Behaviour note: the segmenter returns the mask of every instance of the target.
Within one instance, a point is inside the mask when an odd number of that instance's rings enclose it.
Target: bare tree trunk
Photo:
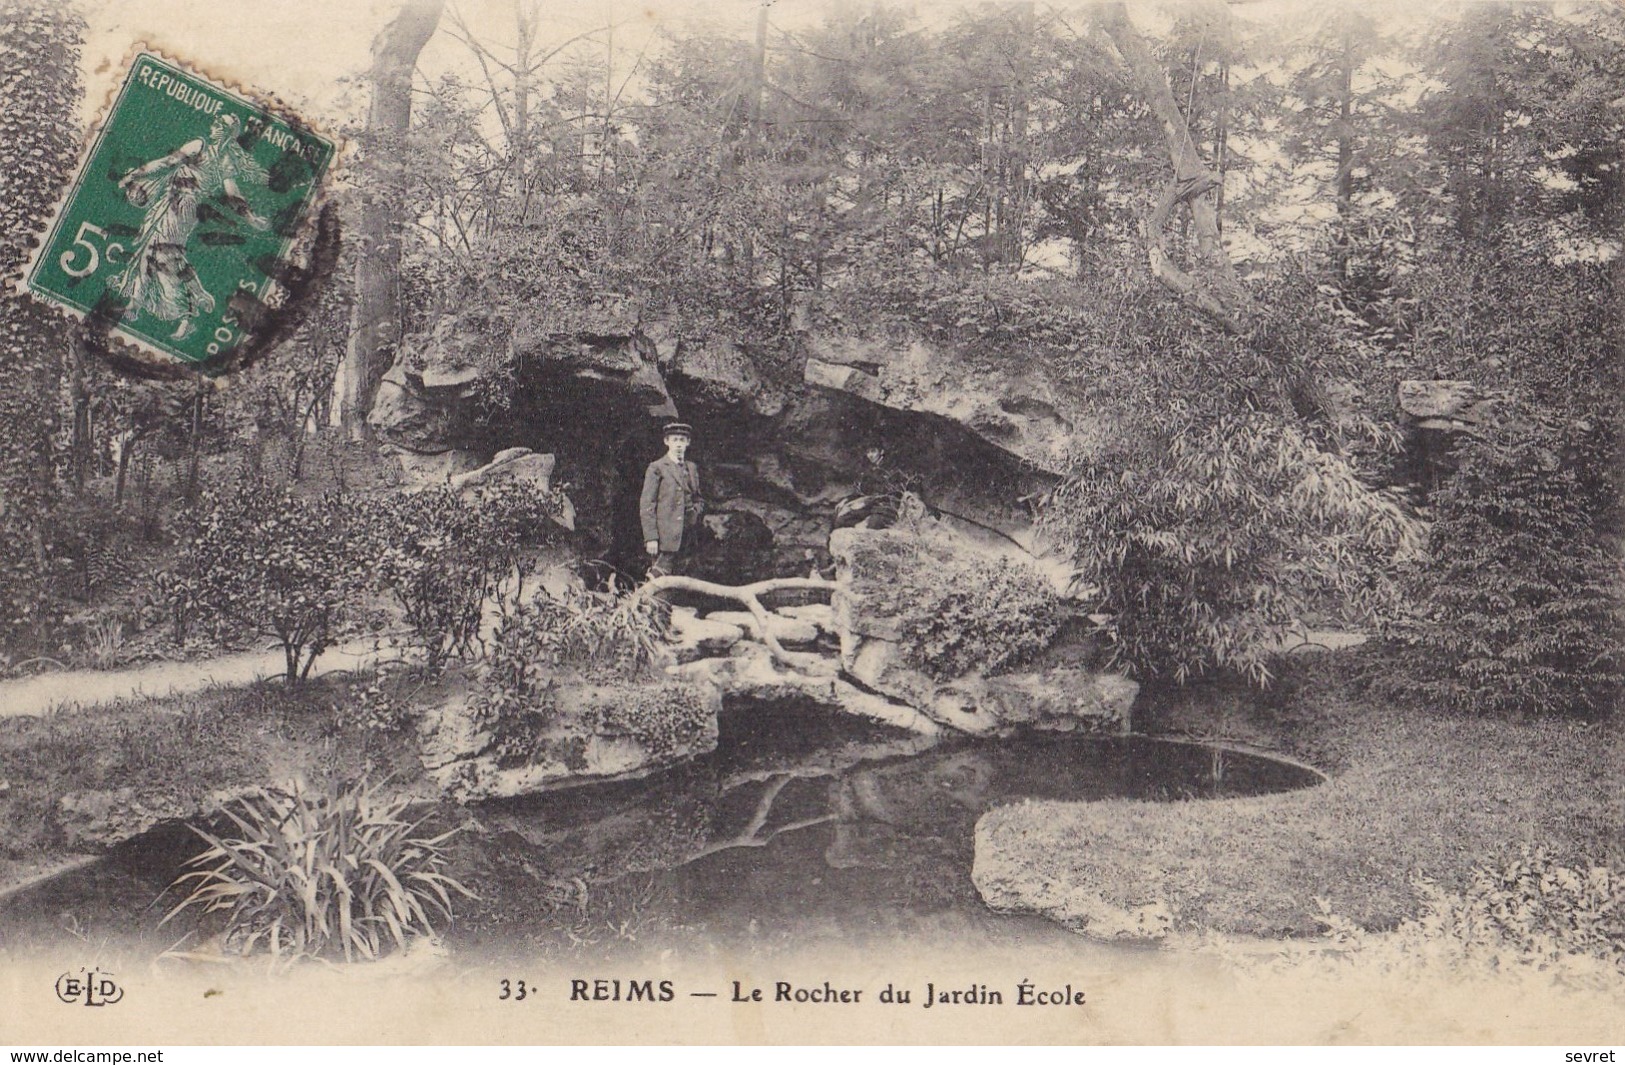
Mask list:
[[[1242,333],[1255,306],[1223,248],[1218,221],[1217,191],[1222,181],[1200,156],[1164,71],[1130,21],[1124,6],[1120,1],[1104,7],[1101,24],[1123,58],[1135,82],[1163,129],[1174,171],[1172,183],[1143,225],[1151,272],[1167,290],[1230,333]],[[1196,243],[1196,263],[1189,271],[1172,262],[1165,245],[1165,230],[1175,208],[1182,203],[1187,207]]]
[[[85,376],[83,343],[77,333],[68,343],[67,363],[73,415],[70,455],[74,488],[78,492],[84,491],[93,445],[89,390]]]
[[[395,356],[401,334],[401,304],[399,286],[403,141],[410,124],[412,77],[418,56],[436,28],[444,7],[444,0],[405,0],[398,14],[373,40],[370,80],[373,90],[368,117],[366,155],[364,160],[360,252],[356,261],[354,309],[349,350],[342,377],[341,419],[350,440],[366,437],[366,419],[381,379]]]
[[[205,398],[204,387],[200,384],[195,393],[192,405],[187,474],[183,498],[190,504],[197,499],[201,453],[201,432]]]

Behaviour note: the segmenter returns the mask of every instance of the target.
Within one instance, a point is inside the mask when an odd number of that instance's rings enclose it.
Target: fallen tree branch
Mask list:
[[[832,591],[837,587],[836,582],[819,578],[774,578],[739,586],[731,586],[680,575],[663,575],[651,579],[633,592],[633,599],[667,590],[687,591],[743,603],[756,621],[762,640],[777,661],[791,667],[798,667],[821,660],[823,656],[787,651],[771,630],[769,612],[760,601],[760,596],[782,591],[801,590]]]

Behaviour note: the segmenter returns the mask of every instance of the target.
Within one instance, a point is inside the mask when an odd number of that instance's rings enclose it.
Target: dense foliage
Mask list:
[[[573,747],[563,753],[566,763],[581,769],[586,735],[601,732],[635,734],[653,753],[668,753],[689,739],[708,717],[691,684],[659,683],[653,668],[664,652],[666,608],[652,597],[620,594],[614,589],[598,592],[571,586],[554,595],[545,593],[518,603],[494,632],[475,699],[481,719],[493,734],[492,749],[503,768],[530,763],[549,742],[542,734],[560,721],[560,685],[613,684],[611,705],[595,707],[590,719],[573,722]]]
[[[182,561],[186,594],[194,595],[197,606],[249,632],[273,637],[284,652],[286,680],[290,683],[307,675],[316,658],[333,642],[352,605],[354,592],[367,573],[349,551],[347,510],[334,499],[307,500],[284,488],[246,479],[231,488],[206,495],[194,515],[195,525]]]
[[[993,560],[981,560],[934,573],[935,583],[921,591],[909,607],[904,630],[904,644],[910,656],[926,671],[943,679],[975,674],[990,675],[1015,666],[1046,649],[1071,611],[1042,575],[1026,566],[1001,558]]]
[[[1625,882],[1609,863],[1566,864],[1543,849],[1523,848],[1518,854],[1475,867],[1465,888],[1454,892],[1423,878],[1416,883],[1421,912],[1389,934],[1373,935],[1341,915],[1325,911],[1320,919],[1335,943],[1359,950],[1348,959],[1355,964],[1396,969],[1443,961],[1454,966],[1467,966],[1503,976],[1521,969],[1560,973],[1564,982],[1614,987],[1625,968]]]
[[[1609,865],[1567,866],[1542,850],[1527,851],[1496,865],[1477,867],[1468,888],[1457,897],[1428,886],[1422,927],[1460,942],[1467,952],[1514,958],[1524,964],[1549,964],[1567,955],[1595,958],[1625,972],[1625,880]]]
[[[1429,543],[1429,561],[1411,581],[1409,614],[1396,625],[1396,635],[1415,650],[1413,667],[1425,697],[1447,706],[1481,714],[1512,711],[1593,715],[1613,710],[1625,678],[1625,567],[1594,527],[1595,514],[1587,504],[1592,493],[1574,459],[1596,449],[1583,435],[1530,422],[1505,424],[1492,436],[1465,440],[1455,453],[1459,467],[1434,497],[1436,512]]]
[[[1347,465],[1280,419],[1256,415],[1189,422],[1135,454],[1107,453],[1057,492],[1046,520],[1080,552],[1080,579],[1098,587],[1101,607],[1113,616],[1114,655],[1136,673],[1169,674],[1178,681],[1219,669],[1240,672],[1261,683],[1269,679],[1268,657],[1290,629],[1317,606],[1317,595],[1343,607],[1373,611],[1384,603],[1384,560],[1415,548],[1419,530],[1400,505],[1361,484]]]
[[[550,693],[559,678],[647,678],[662,652],[666,627],[664,607],[651,597],[619,594],[615,591],[597,592],[572,586],[555,595],[544,593],[518,603],[493,633],[480,695],[483,708],[496,719],[530,712],[546,715],[552,706]]]
[[[0,11],[0,151],[0,428],[0,538],[8,547],[0,558],[0,668],[25,640],[37,647],[44,643],[63,604],[51,593],[59,572],[50,525],[59,487],[54,478],[54,437],[60,412],[54,400],[69,356],[60,319],[12,287],[71,169],[77,143],[81,17],[70,7],[19,0],[5,0]]]
[[[411,493],[388,493],[359,504],[350,549],[355,565],[370,568],[372,577],[400,609],[430,672],[438,671],[449,657],[471,655],[479,638],[487,604],[522,596],[535,542],[550,536],[563,504],[559,492],[541,493],[532,486],[508,483],[481,492],[470,498],[450,488],[437,487]]]

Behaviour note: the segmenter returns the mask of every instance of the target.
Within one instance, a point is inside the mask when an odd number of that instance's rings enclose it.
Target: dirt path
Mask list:
[[[188,662],[158,662],[120,670],[70,670],[0,682],[0,716],[40,715],[62,706],[91,706],[140,697],[155,697],[189,693],[220,686],[244,686],[268,677],[281,676],[285,667],[281,649],[268,651],[253,651]],[[397,657],[398,652],[389,649],[379,652],[366,643],[341,645],[322,653],[311,670],[312,676],[367,668],[382,659]]]

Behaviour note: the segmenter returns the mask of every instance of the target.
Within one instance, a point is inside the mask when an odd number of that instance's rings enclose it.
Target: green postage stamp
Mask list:
[[[279,289],[296,236],[334,154],[334,143],[244,97],[154,54],[140,53],[135,60],[27,273],[27,290],[143,347],[206,369],[228,364],[285,296]]]

